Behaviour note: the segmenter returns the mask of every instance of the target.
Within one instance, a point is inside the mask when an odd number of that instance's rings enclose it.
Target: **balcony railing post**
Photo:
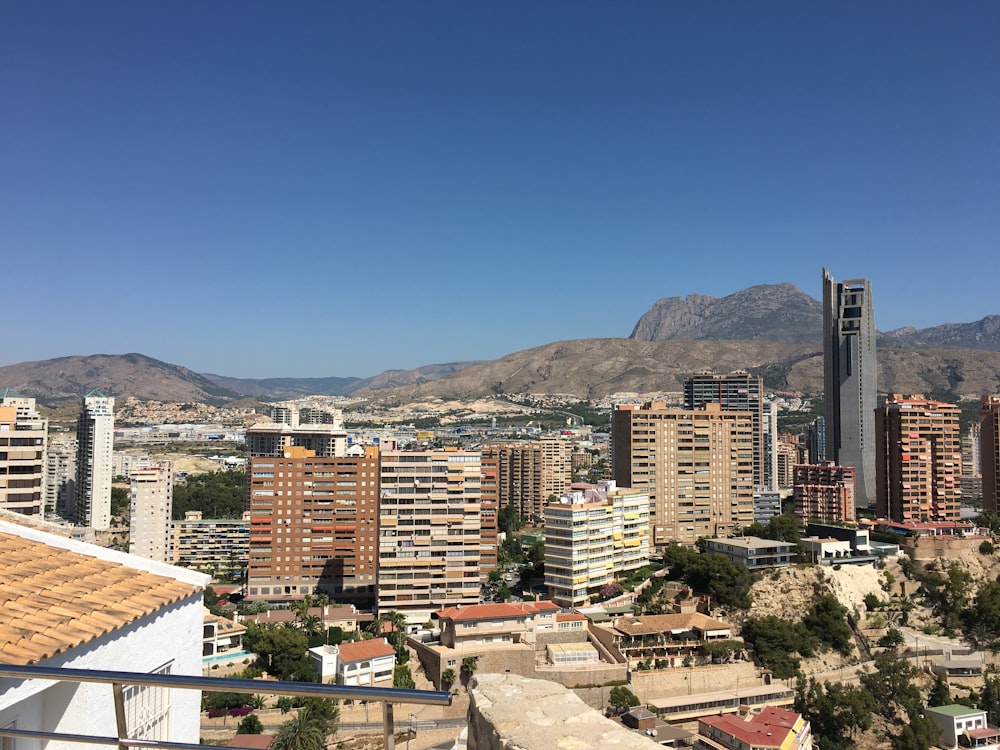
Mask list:
[[[394,721],[393,717],[394,711],[394,704],[388,700],[383,703],[384,744],[385,750],[395,750],[394,745]]]
[[[125,709],[123,684],[119,682],[113,682],[112,686],[115,710],[117,734],[120,741],[118,746],[120,750],[128,750],[128,745],[122,741],[129,737]]]

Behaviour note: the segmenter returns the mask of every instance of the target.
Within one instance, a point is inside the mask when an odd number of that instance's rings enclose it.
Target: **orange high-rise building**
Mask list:
[[[376,599],[380,460],[378,447],[368,446],[350,451],[356,455],[337,456],[317,456],[314,451],[298,446],[289,446],[278,456],[254,456],[249,459],[250,543],[247,589],[248,599],[283,601],[301,599],[305,594],[325,593],[337,601],[371,606]]]
[[[1000,507],[1000,395],[982,396],[980,418],[980,461],[982,481],[983,508],[997,512]]]
[[[817,464],[801,464],[794,466],[793,490],[795,515],[802,522],[814,521],[835,523],[855,520],[855,494],[856,490],[855,467],[840,466],[831,461],[825,461]]]
[[[959,521],[961,497],[961,456],[959,410],[958,406],[925,398],[921,395],[905,396],[894,393],[876,413],[877,459],[877,509],[879,516],[898,522],[937,521]]]

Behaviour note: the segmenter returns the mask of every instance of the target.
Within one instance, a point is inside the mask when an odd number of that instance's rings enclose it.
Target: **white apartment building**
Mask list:
[[[594,487],[565,493],[558,502],[545,507],[545,583],[554,602],[563,606],[580,606],[588,603],[591,596],[623,574],[646,565],[649,559],[649,495],[644,492],[617,488],[615,481],[603,480]]]
[[[77,458],[76,499],[73,519],[77,525],[103,530],[110,528],[111,512],[111,492],[113,472],[114,400],[95,390],[90,392],[83,400],[83,408],[77,424],[78,453]]]
[[[170,462],[166,461],[156,465],[141,467],[133,467],[130,471],[130,503],[129,552],[147,559],[165,562],[172,562],[171,537],[171,525],[173,490],[173,482]]]
[[[46,452],[46,468],[44,484],[44,502],[46,512],[54,512],[64,518],[71,515],[75,502],[76,462],[78,447],[76,439],[69,437],[60,437],[49,440]]]
[[[377,607],[379,612],[397,610],[405,614],[410,622],[421,623],[430,619],[431,612],[453,606],[478,604],[480,587],[481,498],[480,453],[453,449],[418,452],[387,451],[382,453],[378,552],[379,558]]]

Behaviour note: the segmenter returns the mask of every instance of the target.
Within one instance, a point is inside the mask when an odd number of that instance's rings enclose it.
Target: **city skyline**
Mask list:
[[[488,359],[558,340],[627,336],[638,317],[660,298],[694,293],[722,297],[753,285],[788,281],[819,300],[818,267],[869,278],[878,290],[880,328],[971,322],[995,312],[988,266],[1000,239],[998,203],[1000,49],[993,43],[1000,12],[995,4],[855,3],[830,8],[781,3],[620,6],[616,4],[386,5],[222,3],[196,7],[100,2],[85,7],[40,3],[8,7],[0,34],[1,92],[9,112],[0,136],[0,240],[12,284],[8,304],[31,308],[44,337],[3,337],[6,364],[73,355],[138,352],[199,371],[245,377],[361,375],[446,361]],[[249,315],[257,336],[284,340],[281,361],[260,360],[238,335]],[[610,301],[604,292],[611,273],[651,280]],[[948,297],[948,309],[911,300]],[[425,336],[428,323],[447,335]]]

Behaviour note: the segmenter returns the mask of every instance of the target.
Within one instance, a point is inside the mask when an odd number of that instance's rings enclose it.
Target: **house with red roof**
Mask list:
[[[799,713],[768,705],[758,713],[742,717],[735,714],[722,714],[700,718],[698,731],[693,746],[696,750],[789,750],[812,750],[811,725]]]
[[[325,645],[309,649],[309,657],[321,678],[322,683],[333,681],[337,684],[356,686],[391,687],[396,659],[396,649],[384,638],[374,639],[343,643],[339,645]]]
[[[554,632],[557,627],[557,615],[561,608],[548,600],[534,602],[486,604],[449,608],[435,612],[432,616],[440,622],[441,633],[440,642],[442,646],[452,648],[492,644],[515,643],[534,639],[535,633]]]

